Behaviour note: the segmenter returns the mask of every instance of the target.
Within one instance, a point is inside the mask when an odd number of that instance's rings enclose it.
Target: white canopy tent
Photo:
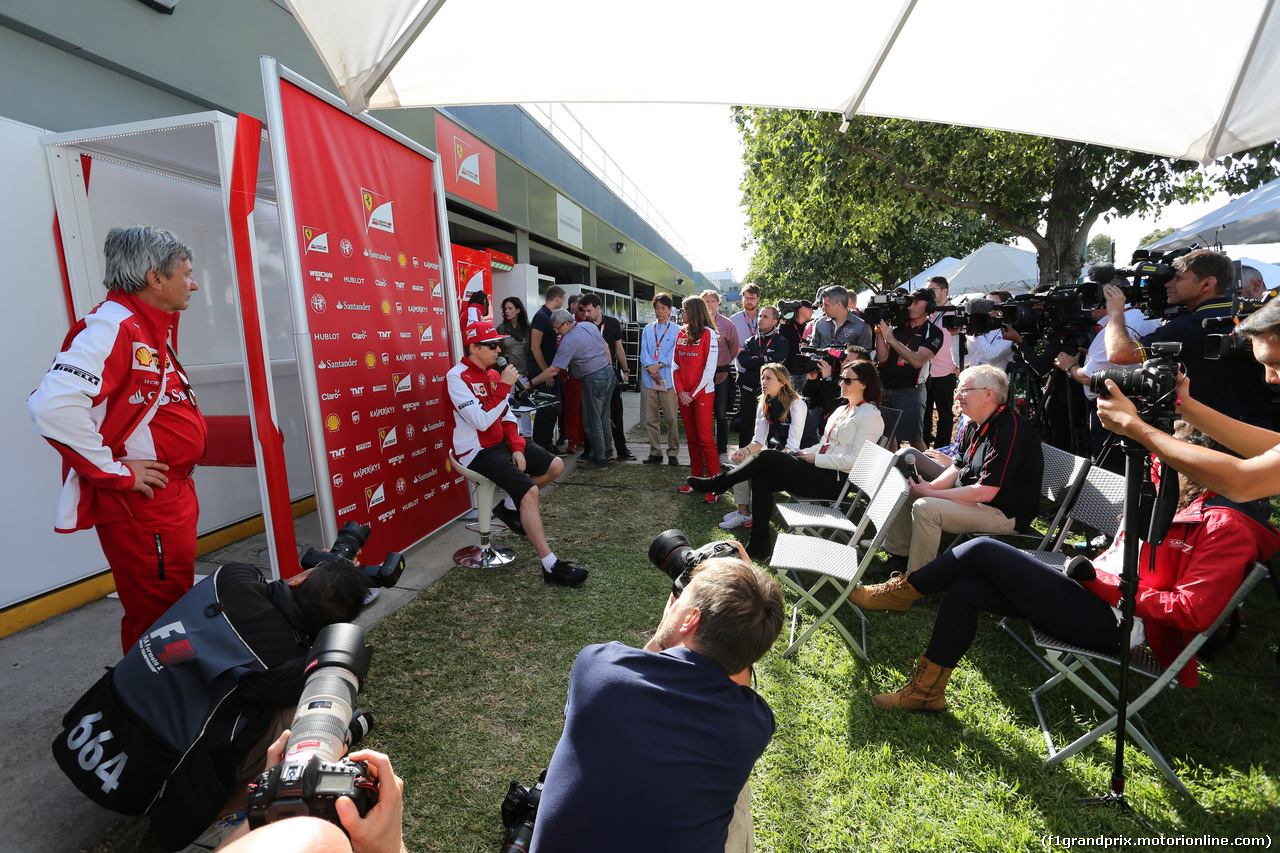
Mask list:
[[[1223,155],[1280,138],[1280,0],[1234,0],[1228,12],[1212,16],[1212,58],[1200,62],[1152,61],[1100,32],[1130,34],[1146,45],[1177,46],[1207,13],[1200,0],[1044,0],[904,0],[899,4],[860,0],[741,0],[733,4],[703,0],[650,0],[644,4],[602,3],[597,0],[428,0],[287,0],[352,110],[466,104],[543,102],[655,102],[763,105],[906,118],[1024,132],[1209,162]],[[1011,64],[1007,44],[1034,46],[1037,61]],[[731,61],[714,45],[749,45],[750,61]],[[967,46],[944,63],[922,61],[943,45]]]
[[[1179,229],[1155,243],[1152,248],[1169,250],[1196,244],[1206,247],[1219,243],[1232,245],[1280,242],[1280,180],[1276,180],[1238,197],[1222,207]]]
[[[914,290],[925,286],[930,278],[936,276],[944,276],[950,279],[956,269],[962,264],[961,260],[953,257],[947,256],[909,279],[903,286],[910,290]]]
[[[1032,289],[1039,282],[1039,272],[1036,253],[1010,246],[989,242],[961,260],[949,276],[949,294],[952,298],[967,293],[980,293],[996,289],[1022,291]]]

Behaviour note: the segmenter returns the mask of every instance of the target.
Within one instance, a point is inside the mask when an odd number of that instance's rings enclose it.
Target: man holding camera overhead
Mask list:
[[[1107,359],[1115,365],[1139,364],[1142,360],[1138,347],[1161,341],[1175,341],[1183,344],[1178,358],[1206,406],[1250,424],[1269,427],[1272,423],[1272,409],[1260,366],[1254,360],[1229,357],[1214,359],[1208,357],[1205,338],[1215,330],[1203,328],[1203,320],[1231,317],[1232,307],[1230,293],[1234,276],[1233,261],[1223,253],[1200,248],[1176,259],[1171,263],[1175,274],[1165,285],[1169,304],[1183,306],[1188,312],[1174,318],[1155,331],[1134,341],[1127,331],[1124,316],[1126,300],[1123,290],[1113,285],[1104,286],[1109,323],[1104,330]]]
[[[707,853],[724,849],[751,850],[749,797],[744,790],[754,764],[770,742],[776,725],[769,705],[749,687],[751,666],[767,652],[784,624],[783,598],[775,581],[746,561],[733,558],[714,558],[697,565],[679,598],[671,598],[655,635],[642,650],[615,642],[585,647],[571,670],[564,731],[548,768],[532,841],[532,853],[604,851],[615,853]]]
[[[933,305],[934,291],[923,287],[911,294],[906,322],[894,328],[882,320],[877,328],[876,345],[881,379],[884,386],[884,404],[902,412],[894,434],[895,443],[908,443],[920,451],[925,451],[923,420],[925,414],[925,383],[929,377],[931,359],[943,348],[944,337],[941,330],[927,319]]]

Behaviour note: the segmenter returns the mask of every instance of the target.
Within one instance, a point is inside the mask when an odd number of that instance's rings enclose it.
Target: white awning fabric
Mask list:
[[[736,0],[649,0],[640,4],[581,0],[287,0],[351,109],[545,102],[656,102],[760,105],[906,118],[1023,132],[1208,162],[1280,137],[1280,0],[1234,0],[1226,7],[1212,10],[1199,0],[905,0],[900,4],[878,0]],[[1212,34],[1192,46],[1198,27]],[[672,140],[676,143],[696,151],[696,140]]]
[[[1280,180],[1275,180],[1234,199],[1226,205],[1175,231],[1155,243],[1152,248],[1168,250],[1197,244],[1202,247],[1210,247],[1218,243],[1232,245],[1280,242]]]

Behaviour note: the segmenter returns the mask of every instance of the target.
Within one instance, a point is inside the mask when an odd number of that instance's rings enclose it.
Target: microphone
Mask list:
[[[1089,280],[1098,284],[1107,284],[1113,281],[1116,276],[1116,268],[1114,264],[1110,263],[1104,263],[1091,266],[1088,273]]]
[[[536,405],[529,394],[529,390],[518,379],[512,390],[511,395],[519,403],[523,405],[532,407]],[[499,355],[495,362],[495,366],[499,371],[503,371],[510,365],[506,358]]]

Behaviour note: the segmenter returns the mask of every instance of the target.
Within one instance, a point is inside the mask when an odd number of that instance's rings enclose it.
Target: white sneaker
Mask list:
[[[744,514],[736,510],[726,516],[724,521],[720,524],[720,528],[728,530],[737,528],[743,526],[751,521],[752,516]]]
[[[724,515],[722,520],[727,522],[737,516],[742,515],[736,508],[735,509]]]

